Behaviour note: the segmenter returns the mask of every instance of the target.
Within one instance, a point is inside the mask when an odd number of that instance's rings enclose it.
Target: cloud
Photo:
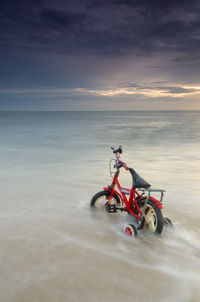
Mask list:
[[[78,23],[86,18],[85,14],[81,14],[66,12],[61,11],[53,9],[45,9],[40,12],[41,17],[43,18],[44,22],[46,22],[53,27],[56,26],[60,26],[66,28],[68,28]]]
[[[13,95],[16,97],[29,97],[46,98],[57,97],[67,98],[87,96],[99,96],[108,98],[113,97],[139,96],[144,96],[150,98],[163,98],[167,97],[172,98],[180,98],[189,96],[200,95],[200,84],[193,85],[189,84],[188,85],[166,86],[141,86],[129,85],[128,87],[97,89],[76,88],[72,89],[59,88],[55,89],[4,89],[0,89],[0,95]]]
[[[98,90],[82,89],[77,89],[77,91],[79,91],[83,93],[88,94],[98,95],[106,97],[131,96],[131,95],[136,96],[140,95],[151,98],[162,98],[166,97],[171,98],[180,98],[193,95],[200,95],[200,86],[177,87],[175,86],[170,87],[164,86],[166,87],[142,87],[122,88]]]
[[[199,34],[200,28],[200,9],[198,1],[192,0],[189,3],[185,0],[180,1],[138,0],[84,1],[84,5],[81,1],[68,1],[63,4],[50,1],[36,1],[30,0],[24,1],[17,1],[2,1],[0,13],[0,45],[4,46],[39,49],[45,49],[52,52],[74,54],[80,55],[80,53],[102,55],[119,55],[126,54],[145,55],[160,52],[172,51],[190,56],[195,52],[195,56],[199,56],[198,51],[200,44]]]

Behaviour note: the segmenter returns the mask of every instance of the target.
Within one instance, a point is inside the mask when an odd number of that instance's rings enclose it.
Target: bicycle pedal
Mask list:
[[[107,205],[106,207],[106,211],[109,213],[116,213],[117,212],[116,205]]]

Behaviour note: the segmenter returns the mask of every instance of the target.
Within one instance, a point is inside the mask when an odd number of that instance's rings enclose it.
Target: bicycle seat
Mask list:
[[[143,178],[138,175],[134,169],[130,168],[129,169],[129,170],[132,176],[133,182],[133,187],[136,188],[148,188],[152,185],[150,184],[143,179]]]

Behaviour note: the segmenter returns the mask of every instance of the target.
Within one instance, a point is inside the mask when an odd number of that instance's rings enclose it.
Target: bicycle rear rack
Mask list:
[[[162,201],[164,194],[165,190],[161,189],[151,189],[145,188],[147,189],[139,188],[138,190],[143,192],[143,194],[146,192],[148,192],[147,198],[146,198],[143,209],[142,214],[142,218],[144,214],[144,212],[146,208],[147,203],[151,194],[151,192],[159,192],[161,193],[160,202],[161,204],[162,202]]]
[[[138,190],[143,192],[144,194],[147,190],[148,194],[147,199],[147,202],[151,194],[151,192],[160,192],[161,194],[160,202],[162,202],[163,197],[165,190],[161,189],[151,189],[145,188],[147,189],[139,188]]]

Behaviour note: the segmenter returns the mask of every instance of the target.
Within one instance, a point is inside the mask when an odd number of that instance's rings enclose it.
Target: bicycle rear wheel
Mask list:
[[[144,213],[145,222],[144,227],[145,230],[151,233],[156,233],[160,234],[162,232],[163,228],[163,218],[161,210],[157,208],[156,204],[151,200],[148,200]],[[144,203],[141,207],[141,210],[143,210]]]

